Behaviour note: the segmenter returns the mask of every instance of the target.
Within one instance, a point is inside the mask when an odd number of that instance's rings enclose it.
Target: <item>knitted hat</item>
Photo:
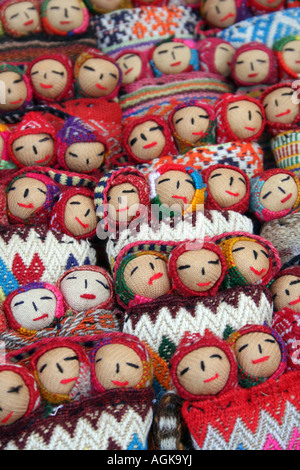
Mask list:
[[[91,365],[91,376],[92,388],[95,393],[102,393],[106,390],[118,387],[129,387],[137,389],[145,388],[150,386],[152,382],[152,373],[149,353],[145,345],[135,336],[129,334],[117,332],[104,334],[91,353],[90,357]],[[132,384],[130,378],[127,374],[134,374]],[[101,361],[101,370],[97,365]],[[127,359],[129,364],[125,363]]]
[[[0,9],[0,20],[5,33],[6,34],[15,38],[29,35],[41,32],[41,27],[39,7],[39,3],[35,0],[18,0],[7,0],[2,3]]]
[[[27,368],[19,365],[6,363],[2,363],[0,366],[0,377],[1,389],[0,396],[1,400],[0,421],[0,426],[7,426],[17,421],[21,418],[30,415],[34,410],[40,406],[41,402],[40,394],[39,393],[36,382],[34,378]],[[12,405],[11,400],[6,409],[7,390],[9,393],[10,398],[13,394],[12,386],[18,384],[15,391],[16,393],[16,399],[14,404]],[[19,391],[25,386],[28,394],[28,398],[24,400],[19,396]],[[19,376],[17,382],[16,381],[16,376]]]
[[[250,210],[260,221],[265,222],[283,217],[291,213],[299,211],[300,201],[300,182],[296,175],[292,172],[284,169],[274,168],[265,171],[257,175],[253,176],[250,180],[251,191],[250,202]],[[289,204],[284,209],[279,206],[285,203]],[[264,188],[264,184],[268,181],[270,182]],[[272,183],[270,179],[275,176]],[[270,207],[268,207],[267,201],[269,201]]]
[[[93,97],[91,98],[105,97],[109,99],[117,97],[122,81],[122,73],[120,68],[114,59],[108,55],[103,53],[99,50],[94,48],[88,48],[86,52],[81,53],[77,58],[75,62],[74,68],[75,90],[78,97]],[[99,76],[103,76],[99,84]],[[88,60],[91,65],[85,65]],[[101,81],[104,77],[105,83]],[[89,72],[84,73],[85,69]]]
[[[286,346],[283,340],[275,330],[266,324],[262,325],[257,325],[249,324],[236,331],[231,332],[226,339],[231,348],[235,351],[238,363],[239,375],[239,383],[242,387],[247,388],[260,384],[269,379],[276,379],[285,371],[287,363],[287,355]],[[243,349],[247,350],[246,355],[250,354],[255,358],[251,360],[252,365],[251,370],[258,364],[259,368],[261,363],[266,363],[271,359],[271,364],[267,364],[263,377],[250,372],[244,368],[242,364],[245,363],[245,359],[242,358],[240,354]],[[279,351],[270,351],[267,347],[260,343],[256,344],[259,340],[255,333],[268,335],[272,336],[277,344]],[[256,341],[252,346],[250,337],[246,345],[237,346],[237,341],[244,336],[252,334],[254,340],[256,336]],[[267,340],[261,338],[265,345]],[[262,356],[263,353],[271,355]],[[278,352],[280,352],[280,359],[278,356]],[[259,352],[257,355],[257,349]]]
[[[273,45],[273,49],[276,55],[278,63],[280,79],[282,80],[297,79],[299,76],[300,71],[299,66],[299,55],[298,51],[296,47],[299,44],[300,47],[300,35],[287,35],[276,41]]]
[[[172,163],[162,165],[154,172],[149,175],[149,180],[151,204],[153,206],[158,205],[163,215],[174,217],[175,212],[164,206],[165,201],[161,201],[158,192],[157,182],[159,178],[169,172],[182,172],[191,177],[194,190],[194,194],[190,201],[182,199],[187,197],[186,192],[177,197],[176,195],[172,196],[167,193],[167,199],[174,197],[174,200],[170,207],[176,204],[176,199],[181,198],[185,203],[183,213],[191,212],[199,210],[200,205],[203,205],[205,200],[205,193],[206,189],[202,179],[201,173],[193,168],[187,166],[176,164],[170,164]]]
[[[227,93],[219,98],[215,105],[215,109],[217,120],[217,143],[223,143],[237,140],[246,141],[257,141],[262,134],[265,126],[265,113],[262,104],[257,100],[246,95],[235,95]]]
[[[41,18],[43,29],[47,34],[63,36],[71,36],[81,34],[85,32],[89,25],[89,12],[82,0],[76,0],[72,2],[72,0],[65,2],[62,6],[56,2],[54,11],[51,11],[51,4],[52,0],[44,0],[41,5]],[[75,27],[71,25],[75,23]],[[70,22],[70,15],[72,20]]]
[[[7,207],[8,219],[11,224],[19,224],[38,225],[42,223],[48,222],[49,217],[60,191],[58,186],[54,183],[52,179],[40,173],[35,173],[32,171],[27,171],[21,170],[22,173],[18,172],[13,178],[6,189]],[[34,206],[34,202],[37,202],[34,193],[31,194],[32,182],[35,180],[42,183],[42,188],[37,188],[40,193],[45,194],[44,202],[36,208]],[[30,216],[20,216],[18,206],[27,209],[26,205],[28,205],[28,209],[30,209]],[[30,203],[26,198],[30,195]],[[20,196],[24,201],[20,202]],[[24,186],[24,182],[29,183]],[[28,194],[24,194],[26,190]],[[29,178],[27,181],[24,179]]]
[[[40,56],[31,61],[28,67],[27,72],[33,91],[35,98],[39,101],[50,103],[56,103],[66,99],[70,99],[73,95],[73,64],[70,58],[66,55],[58,53],[48,53]]]
[[[75,117],[69,117],[57,133],[57,159],[61,168],[74,171],[82,171],[85,173],[91,173],[102,166],[109,152],[109,148],[107,140],[97,129],[94,129],[89,125],[79,118]],[[68,148],[73,144],[79,144],[81,143],[96,143],[100,144],[99,148],[93,148],[91,155],[89,152],[89,147],[88,145],[84,147],[84,154],[83,156],[76,154],[75,149],[70,155],[76,158],[75,163],[66,163],[67,153]],[[100,153],[96,155],[96,160],[94,155],[99,149]],[[76,162],[76,169],[74,166]]]
[[[223,39],[216,37],[209,37],[198,41],[197,46],[199,55],[200,65],[200,70],[203,71],[216,74],[220,74],[226,77],[230,76],[231,70],[231,63],[235,50],[234,46],[227,41]]]
[[[225,164],[216,164],[204,169],[202,172],[203,179],[206,186],[207,195],[205,202],[205,208],[211,210],[229,210],[238,212],[242,214],[248,211],[250,195],[250,181],[248,175],[242,170],[239,167]],[[215,186],[214,181],[210,179],[218,175],[222,177],[215,180]],[[238,198],[237,202],[234,201]]]
[[[184,153],[192,148],[198,147],[203,145],[214,144],[216,140],[215,134],[216,130],[216,119],[214,109],[210,104],[197,100],[191,100],[177,105],[171,112],[168,117],[168,123],[180,153]],[[207,129],[204,132],[201,128],[202,126]],[[195,139],[191,140],[191,139],[195,134]]]
[[[156,115],[149,115],[137,118],[134,118],[123,127],[123,145],[125,153],[133,163],[146,163],[147,161],[167,155],[175,155],[178,153],[170,130],[164,118]]]
[[[11,134],[8,141],[8,150],[10,158],[19,168],[36,165],[41,166],[52,166],[56,159],[56,131],[53,125],[40,112],[29,112],[24,117],[21,122],[17,124],[14,130]],[[35,140],[37,139],[27,139],[19,145],[16,144],[17,139],[27,136],[34,136],[41,134],[47,134],[41,138],[41,142]],[[44,150],[43,145],[38,145],[43,143],[47,138],[47,145]],[[39,151],[42,154],[39,156]]]
[[[127,9],[132,7],[132,3],[131,0],[114,0],[112,3],[111,0],[85,0],[85,3],[91,13],[95,13],[102,14],[109,13],[116,10]]]
[[[94,201],[94,195],[92,190],[85,188],[72,187],[65,190],[61,195],[57,203],[54,205],[50,221],[50,229],[59,232],[64,233],[76,239],[83,239],[92,238],[96,233],[97,219],[94,204],[89,203],[88,200]],[[73,202],[76,204],[71,209],[70,205]],[[75,198],[74,201],[69,200]]]
[[[34,282],[24,285],[15,290],[8,295],[3,304],[3,308],[10,328],[17,331],[22,334],[27,335],[31,335],[38,331],[48,327],[54,322],[60,319],[64,314],[63,296],[57,287],[46,282]]]
[[[45,339],[35,343],[36,348],[30,359],[30,364],[29,366],[33,373],[43,399],[47,402],[53,404],[59,404],[78,400],[83,396],[87,396],[90,390],[90,365],[88,357],[84,347],[80,345],[77,337],[67,338],[63,337],[57,338]]]
[[[177,393],[184,399],[191,400],[208,400],[237,387],[237,364],[234,355],[226,342],[208,331],[202,336],[198,333],[194,333],[186,332],[171,359],[170,364],[170,374]],[[214,354],[219,356],[212,360],[208,357],[208,348]],[[196,362],[196,360],[201,358],[201,349],[203,348],[202,354],[206,361]],[[186,381],[181,379],[188,371],[191,375],[190,380],[186,375]],[[201,375],[204,376],[203,382],[198,384],[196,378],[202,379]],[[212,382],[217,379],[219,383]],[[193,366],[197,370],[193,371]],[[202,391],[197,392],[197,388]],[[212,387],[209,383],[213,383]]]
[[[3,117],[8,116],[16,111],[22,111],[32,104],[33,93],[32,88],[29,81],[27,76],[21,68],[15,65],[6,63],[2,63],[0,66],[0,79],[5,85],[5,90],[10,89],[10,96],[6,96],[5,92],[5,101],[1,100],[0,107],[0,113]],[[18,76],[11,76],[11,74],[15,74]],[[4,77],[5,73],[7,75]]]
[[[186,296],[213,296],[217,293],[226,273],[227,267],[223,254],[219,246],[207,239],[203,241],[197,240],[180,244],[174,248],[170,255],[168,263],[168,271],[172,283],[173,289]],[[201,261],[201,274],[206,276],[205,279],[210,281],[205,283],[208,287],[198,284],[200,290],[193,289],[188,286],[191,282],[191,277],[196,281],[201,277],[196,257],[200,255],[202,249],[206,253]],[[184,281],[182,276],[179,275],[180,270],[190,268],[189,277]],[[178,266],[178,259],[183,255],[182,265]],[[191,262],[191,265],[187,265],[186,262]],[[208,261],[207,254],[210,258],[210,261]]]
[[[66,309],[71,309],[75,314],[80,312],[83,310],[89,312],[100,309],[110,310],[114,305],[115,300],[114,293],[114,286],[110,275],[104,268],[97,266],[85,265],[71,268],[64,273],[57,281],[57,287],[61,292],[64,298],[64,304]]]
[[[267,14],[282,10],[289,7],[286,6],[286,2],[283,0],[278,0],[275,2],[270,2],[267,0],[249,0],[248,4],[251,10],[255,16]]]
[[[249,86],[278,83],[278,71],[277,64],[273,50],[262,43],[253,41],[237,48],[232,60],[231,67],[231,77],[237,86]]]

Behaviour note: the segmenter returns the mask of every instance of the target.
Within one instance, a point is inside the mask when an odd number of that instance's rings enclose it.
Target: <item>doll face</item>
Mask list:
[[[37,362],[36,366],[38,378],[42,386],[48,391],[52,393],[63,394],[69,394],[76,383],[78,378],[80,369],[78,356],[76,352],[70,348],[66,347],[58,347],[50,350],[41,355]]]
[[[293,71],[293,72],[300,73],[300,40],[293,40],[291,41],[290,41],[283,47],[282,52],[282,56],[283,60],[287,67]]]
[[[82,195],[77,195],[70,197],[65,207],[64,222],[67,229],[75,236],[80,236],[85,235],[93,231],[96,227],[97,221],[94,203],[92,198]]]
[[[19,374],[10,370],[4,370],[0,372],[0,427],[12,424],[25,415],[29,405],[30,397],[30,392],[23,379]]]
[[[279,345],[275,338],[272,335],[261,332],[252,332],[244,335],[237,340],[235,344],[235,353],[238,362],[244,371],[254,376],[268,378],[278,369],[281,359],[281,353]]]
[[[156,188],[157,194],[161,203],[166,205],[169,207],[175,206],[179,206],[182,210],[191,203],[195,193],[195,188],[194,183],[192,177],[188,174],[184,172],[178,171],[168,171],[157,179],[156,184]]]
[[[251,138],[258,133],[261,129],[263,121],[263,117],[259,106],[252,102],[247,100],[239,100],[241,101],[236,101],[230,104],[227,109],[227,117],[228,123],[232,131],[237,137],[239,139]]]
[[[119,70],[114,64],[107,60],[99,58],[92,58],[86,60],[79,70],[78,75],[78,82],[83,92],[92,97],[96,98],[110,95],[116,88],[119,82],[119,76],[120,78]]]
[[[35,91],[46,98],[56,99],[62,92],[67,85],[68,77],[68,73],[64,65],[60,62],[56,60],[50,59],[44,59],[34,64],[31,70],[30,74],[33,87]]]
[[[57,301],[53,292],[47,288],[30,289],[29,291],[18,294],[13,298],[11,306],[11,311],[14,318],[20,326],[30,330],[38,331],[50,325],[53,321],[55,317]]]
[[[262,83],[267,77],[269,73],[270,69],[270,60],[269,56],[266,52],[255,48],[248,51],[242,52],[238,57],[236,61],[235,67],[235,71],[237,78],[241,81],[245,83]]]
[[[217,202],[220,207],[224,208],[232,206],[236,204],[242,200],[245,196],[247,191],[246,182],[245,178],[238,172],[232,169],[220,168],[211,172],[208,182],[208,187],[213,199]]]
[[[90,172],[97,169],[101,167],[104,161],[105,153],[105,149],[104,145],[100,142],[80,142],[71,144],[67,149],[65,155],[65,162],[67,166],[71,171],[80,172]]]
[[[182,138],[190,142],[195,143],[200,139],[204,137],[204,135],[208,128],[209,124],[209,116],[206,110],[200,107],[196,106],[187,106],[176,111],[173,116],[173,120],[174,128],[177,134]]]
[[[262,187],[259,199],[261,204],[267,209],[276,212],[283,210],[291,209],[294,205],[297,199],[298,195],[298,188],[296,183],[292,176],[284,173],[279,173],[272,176],[266,180]]]
[[[135,387],[141,381],[143,374],[143,365],[141,359],[135,351],[129,347],[122,344],[108,344],[99,348],[95,356],[95,373],[100,385],[106,389],[113,389],[123,387]]]
[[[214,60],[217,71],[222,75],[226,77],[230,75],[231,71],[231,64],[233,56],[235,52],[235,51],[234,47],[229,44],[225,43],[224,44],[220,44],[216,47]]]
[[[166,140],[163,132],[163,128],[158,124],[154,121],[149,120],[135,126],[129,136],[128,141],[131,150],[136,157],[142,160],[146,161],[151,160],[160,156],[166,144]]]
[[[128,183],[123,183],[112,187],[108,192],[107,200],[108,204],[108,215],[116,220],[124,222],[129,221],[135,216],[140,205],[140,200],[139,196],[138,191],[132,184]]]
[[[294,275],[287,274],[279,277],[271,286],[270,289],[273,295],[274,309],[275,311],[279,311],[286,307],[291,309],[300,314],[300,278]]]
[[[112,11],[116,9],[120,6],[121,0],[92,0],[91,2],[92,6],[96,9],[104,9],[110,11]]]
[[[197,349],[185,355],[178,365],[177,370],[177,375],[179,382],[184,389],[195,395],[214,395],[220,392],[224,387],[228,380],[230,372],[230,363],[223,350],[214,346],[210,346]]]
[[[153,55],[153,61],[156,67],[161,73],[166,74],[177,74],[183,72],[188,68],[191,58],[191,52],[190,48],[186,45],[182,43],[176,42],[168,42],[160,45],[155,48]]]
[[[135,82],[141,74],[143,64],[141,58],[136,54],[132,53],[128,53],[123,55],[118,59],[116,61],[120,68],[122,72],[122,84],[126,85]]]
[[[39,134],[30,134],[22,136],[14,140],[12,144],[12,151],[15,157],[22,165],[27,166],[35,166],[33,165],[43,166],[47,165],[52,159],[54,154],[54,142],[52,138],[49,134],[45,133],[41,133]]]
[[[124,270],[124,279],[127,286],[134,294],[150,299],[154,299],[168,293],[171,287],[167,272],[167,267],[166,262],[162,259],[153,255],[143,254],[145,255],[138,256],[127,264]]]
[[[35,212],[46,202],[47,188],[45,184],[37,179],[28,177],[24,177],[16,180],[11,187],[7,196],[7,204],[9,212],[14,216],[25,220],[31,216]]]
[[[98,272],[89,270],[78,270],[70,273],[63,278],[61,282],[60,289],[67,304],[74,310],[78,312],[87,311],[98,306],[106,301],[111,295],[110,287],[104,275]]]
[[[0,100],[6,103],[0,103],[0,109],[6,111],[15,110],[19,108],[23,105],[27,98],[27,88],[26,84],[21,75],[15,72],[9,71],[0,73],[0,82],[2,82],[5,90],[5,100]]]
[[[244,277],[249,284],[253,284],[257,283],[262,280],[267,273],[270,266],[269,255],[266,249],[260,244],[255,242],[242,240],[235,243],[232,251],[234,262],[238,270]]]
[[[25,35],[30,33],[36,31],[40,24],[40,20],[38,12],[34,4],[29,1],[22,2],[17,2],[11,5],[6,8],[4,13],[5,19],[8,25],[9,29],[16,31],[18,35]]]
[[[265,96],[262,104],[263,104],[265,111],[267,120],[272,122],[285,124],[292,123],[295,119],[299,112],[299,104],[293,103],[292,98],[294,91],[291,87],[282,87],[277,89],[276,89]]]
[[[212,25],[219,28],[223,29],[235,23],[237,13],[236,4],[234,0],[206,0],[204,4],[204,16],[207,22]]]
[[[178,257],[176,264],[177,272],[183,284],[190,289],[197,292],[204,292],[212,288],[221,276],[222,270],[220,259],[218,255],[212,251],[207,249],[202,249],[198,250],[188,251]]]
[[[62,2],[59,0],[50,0],[47,6],[46,11],[46,16],[51,26],[60,31],[67,33],[75,29],[79,28],[82,24],[84,20],[84,15],[82,6],[78,0],[65,0]]]

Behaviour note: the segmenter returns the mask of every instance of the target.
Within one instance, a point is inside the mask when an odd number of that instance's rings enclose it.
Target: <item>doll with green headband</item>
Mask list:
[[[300,35],[288,35],[290,36],[285,36],[276,41],[273,46],[273,49],[277,58],[279,70],[280,79],[283,80],[297,79],[300,75]]]

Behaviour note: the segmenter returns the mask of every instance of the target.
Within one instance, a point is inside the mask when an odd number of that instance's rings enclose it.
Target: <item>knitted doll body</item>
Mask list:
[[[44,0],[41,5],[41,17],[43,30],[49,34],[53,34],[61,36],[68,36],[82,34],[87,30],[89,23],[89,15],[88,10],[82,0],[65,0],[63,6],[59,0]]]
[[[2,2],[0,9],[0,17],[3,28],[6,34],[13,37],[22,37],[41,32],[41,26],[39,4],[36,0],[10,0]]]

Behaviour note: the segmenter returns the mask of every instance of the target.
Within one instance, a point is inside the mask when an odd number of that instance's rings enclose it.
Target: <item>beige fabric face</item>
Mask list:
[[[92,199],[88,197],[81,195],[77,195],[70,198],[65,206],[64,221],[66,228],[75,236],[81,236],[89,233],[95,229],[97,224],[97,220],[94,203]]]
[[[220,44],[216,47],[214,60],[215,66],[218,72],[222,75],[226,77],[230,75],[231,73],[231,65],[232,59],[235,53],[235,48],[232,46],[228,44],[224,43],[225,44]]]
[[[146,161],[151,160],[160,156],[166,144],[166,140],[163,131],[159,125],[154,121],[149,120],[135,126],[129,136],[128,140],[131,150],[136,157],[142,160]]]
[[[263,246],[258,243],[250,241],[237,241],[233,246],[233,259],[238,271],[239,271],[249,284],[254,284],[260,281],[267,273],[269,269],[270,265],[269,256],[266,250]]]
[[[208,188],[213,198],[218,204],[222,208],[226,208],[238,203],[245,197],[247,188],[245,179],[240,173],[230,169],[223,168],[219,168],[211,172],[208,182]]]
[[[271,335],[261,332],[252,332],[239,337],[235,344],[235,352],[237,360],[243,370],[249,374],[258,377],[268,378],[275,373],[279,366],[281,361],[281,353],[279,345],[275,338]]]
[[[142,70],[142,60],[137,54],[129,53],[125,54],[118,59],[116,61],[120,68],[122,72],[122,84],[126,85],[132,83],[136,81],[140,75]]]
[[[95,356],[95,374],[101,386],[108,390],[123,387],[128,388],[137,386],[141,380],[143,375],[143,365],[141,360],[137,353],[134,350],[127,346],[122,344],[108,344],[99,348]]]
[[[54,142],[52,138],[49,134],[43,133],[38,134],[31,134],[22,136],[14,140],[12,144],[12,150],[15,157],[19,162],[25,166],[46,166],[50,162],[53,157],[55,149]]]
[[[0,427],[12,424],[25,415],[29,405],[30,397],[29,390],[21,376],[13,371],[8,370],[0,372]]]
[[[206,110],[200,107],[196,106],[188,106],[183,108],[182,108],[175,112],[172,119],[176,133],[183,139],[189,142],[195,143],[203,137],[208,128],[209,124],[209,116]]]
[[[16,180],[11,187],[7,197],[7,206],[10,213],[14,216],[24,220],[28,218],[46,202],[46,197],[47,189],[44,183],[34,178],[24,177]]]
[[[221,391],[227,383],[230,373],[230,363],[226,355],[220,348],[213,346],[208,346],[197,349],[185,355],[178,365],[177,370],[177,375],[179,382],[184,389],[195,395],[215,395]]]
[[[71,171],[80,172],[90,172],[94,170],[99,169],[102,165],[104,161],[105,149],[104,145],[100,142],[78,142],[70,145],[67,149],[65,155],[65,162],[67,166]]]
[[[270,0],[257,0],[258,3],[264,6],[269,7],[270,7]],[[271,4],[272,8],[274,9],[278,6],[279,6],[282,1],[283,0],[273,0]]]
[[[121,0],[91,0],[91,3],[94,8],[99,9],[104,9],[110,11],[112,11],[116,9],[120,6]]]
[[[212,288],[221,276],[222,269],[220,260],[217,254],[207,249],[202,249],[198,250],[194,250],[185,252],[178,257],[176,264],[178,275],[184,285],[190,289],[197,292],[204,292]]]
[[[204,4],[204,18],[211,24],[216,27],[223,29],[235,23],[237,12],[236,4],[234,0],[206,0]]]
[[[14,318],[20,326],[32,331],[39,331],[51,325],[55,317],[57,302],[56,298],[52,291],[45,288],[40,288],[36,289],[31,289],[25,292],[22,292],[18,294],[13,298],[11,306],[11,311]]]
[[[0,103],[0,109],[6,111],[16,110],[22,106],[26,100],[27,96],[27,87],[25,82],[20,74],[10,71],[0,73],[0,81],[2,82],[5,89],[5,103]]]
[[[268,54],[264,51],[257,49],[253,48],[253,49],[241,53],[238,57],[235,64],[235,72],[238,79],[244,82],[250,82],[256,84],[262,83],[267,77],[269,73],[270,67],[270,59]]]
[[[38,12],[35,6],[29,1],[22,2],[17,2],[13,4],[8,6],[5,10],[4,15],[9,28],[9,29],[17,31],[19,35],[26,35],[32,32],[36,31],[40,24],[40,20]]]
[[[64,0],[62,3],[61,0],[51,0],[48,4],[46,10],[46,16],[48,20],[52,27],[58,30],[66,33],[78,28],[81,26],[84,20],[84,15],[82,6],[78,0]]]
[[[41,355],[37,362],[36,368],[38,377],[41,384],[48,392],[60,394],[69,394],[78,380],[80,368],[79,363],[79,359],[76,353],[72,349],[65,347],[57,347],[50,350]]]
[[[132,220],[136,214],[140,206],[140,201],[138,191],[132,184],[128,183],[124,183],[114,186],[109,190],[107,199],[108,205],[108,213],[110,217],[118,221],[126,222]]]
[[[58,97],[66,87],[68,79],[68,74],[66,69],[64,65],[60,62],[56,60],[50,59],[44,59],[34,64],[31,70],[30,74],[33,87],[39,94],[47,98],[54,99]]]
[[[119,70],[113,63],[107,60],[99,58],[91,58],[86,60],[80,68],[78,74],[78,82],[84,93],[94,98],[110,95],[117,87],[119,80]]]
[[[183,211],[191,202],[193,198],[195,193],[195,189],[192,177],[184,172],[171,170],[166,172],[157,179],[156,184],[156,191],[159,198],[160,202],[170,208],[173,206],[178,212],[178,207]]]
[[[269,287],[273,295],[274,309],[275,311],[279,311],[286,307],[291,309],[300,314],[300,278],[296,276],[292,275],[282,275]]]
[[[272,176],[266,180],[262,187],[259,199],[261,204],[266,208],[274,212],[278,212],[284,210],[289,209],[293,207],[297,199],[298,195],[298,188],[296,183],[293,178],[289,175],[283,173],[279,173]]]
[[[262,104],[264,105],[267,120],[277,123],[281,123],[285,124],[292,123],[295,119],[299,112],[299,104],[293,103],[292,98],[294,91],[291,87],[281,87],[267,94],[264,99]]]
[[[156,67],[161,73],[169,75],[172,74],[176,74],[184,72],[188,68],[191,58],[191,52],[190,48],[186,45],[182,43],[178,42],[166,42],[156,47],[153,53],[153,61]]]
[[[300,72],[300,40],[293,40],[291,41],[290,41],[283,47],[282,52],[282,58],[288,68],[292,70],[294,72],[299,74]]]
[[[232,131],[237,137],[239,139],[251,138],[260,131],[262,126],[263,120],[261,112],[259,106],[252,102],[247,100],[241,100],[229,104],[227,111],[227,120],[230,127]]]
[[[154,255],[145,254],[145,255],[138,256],[127,264],[124,270],[124,280],[127,286],[134,294],[150,299],[155,299],[169,292],[171,286],[167,271],[167,266],[165,261]]]

